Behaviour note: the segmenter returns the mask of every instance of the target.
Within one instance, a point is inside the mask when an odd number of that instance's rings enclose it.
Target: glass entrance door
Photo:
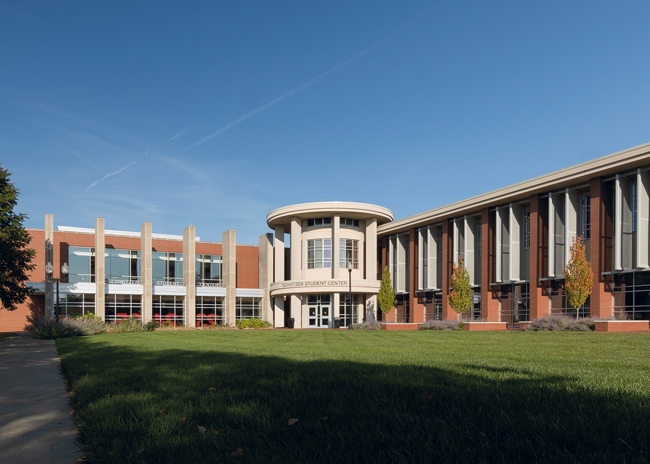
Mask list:
[[[329,304],[318,304],[314,305],[308,305],[308,311],[307,326],[310,328],[327,328],[331,327],[330,322],[331,317],[330,314],[331,313]]]

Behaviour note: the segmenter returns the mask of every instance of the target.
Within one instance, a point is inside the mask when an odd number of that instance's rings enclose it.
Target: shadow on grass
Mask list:
[[[132,349],[85,337],[58,343],[63,369],[73,390],[82,438],[90,448],[93,462],[147,463],[162,462],[217,462],[238,460],[244,462],[419,462],[648,462],[648,399],[613,391],[597,393],[573,378],[517,369],[488,367],[469,364],[447,368],[372,364],[328,359],[302,362],[281,357],[214,351]],[[231,456],[236,447],[244,450],[240,458]],[[290,426],[289,419],[299,419]]]

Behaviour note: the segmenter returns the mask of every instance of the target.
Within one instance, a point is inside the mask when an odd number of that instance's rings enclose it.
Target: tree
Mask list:
[[[395,297],[394,291],[392,286],[390,274],[388,267],[386,266],[383,271],[379,294],[378,295],[378,299],[379,307],[382,313],[387,313],[391,311],[394,305]]]
[[[454,262],[450,284],[451,290],[449,297],[449,304],[459,315],[471,309],[473,300],[473,297],[469,274],[463,263],[462,257],[460,257],[457,266]]]
[[[17,203],[18,190],[9,179],[10,173],[0,166],[0,303],[7,310],[15,310],[18,304],[24,302],[30,291],[24,284],[28,279],[27,272],[35,268],[31,261],[36,251],[27,248],[31,238],[23,226],[25,215],[16,213],[13,210]]]
[[[564,272],[565,279],[564,290],[569,306],[576,309],[576,318],[578,318],[579,310],[583,305],[591,293],[593,275],[590,264],[586,258],[585,247],[581,237],[575,237],[572,245],[570,249],[570,259]]]

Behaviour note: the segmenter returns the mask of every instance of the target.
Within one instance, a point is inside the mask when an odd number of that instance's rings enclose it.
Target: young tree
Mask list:
[[[383,271],[379,294],[378,295],[378,301],[379,307],[382,313],[387,313],[391,311],[394,305],[395,300],[395,296],[388,267],[386,266]]]
[[[27,272],[35,267],[30,263],[35,253],[34,250],[26,248],[31,238],[22,225],[26,215],[15,213],[13,210],[17,203],[18,190],[9,179],[10,173],[0,166],[0,303],[6,310],[15,310],[18,304],[24,302],[29,292],[24,283],[28,280]]]
[[[463,263],[462,257],[460,257],[457,266],[454,262],[450,284],[451,290],[449,297],[449,304],[459,315],[471,309],[473,300],[473,294],[470,282],[469,274]]]
[[[576,318],[578,318],[579,308],[583,305],[590,294],[592,289],[592,281],[593,275],[590,264],[586,258],[585,247],[581,237],[575,237],[572,245],[570,249],[570,259],[564,272],[565,279],[564,290],[570,307],[576,308]]]

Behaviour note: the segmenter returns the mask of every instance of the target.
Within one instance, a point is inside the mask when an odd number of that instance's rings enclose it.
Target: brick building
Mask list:
[[[276,234],[262,234],[258,246],[236,245],[234,229],[224,232],[221,243],[201,242],[190,225],[181,236],[153,235],[151,223],[143,223],[140,233],[104,230],[104,219],[98,218],[93,229],[54,227],[52,215],[46,215],[44,230],[29,229],[36,258],[29,284],[36,291],[17,311],[0,311],[0,331],[22,330],[33,318],[54,312],[56,286],[46,275],[46,263],[52,263],[54,278],[61,278],[59,304],[61,315],[92,311],[107,320],[136,317],[195,326],[217,323],[233,323],[240,318],[259,317],[279,327],[330,327],[379,318],[389,322],[418,323],[428,320],[458,318],[448,303],[451,266],[462,257],[468,268],[474,292],[473,309],[464,318],[516,326],[541,316],[557,313],[634,320],[650,320],[650,144],[645,144],[406,218],[394,220],[390,211],[380,206],[345,202],[322,202],[282,207],[267,215],[267,224]],[[582,308],[569,308],[562,290],[563,273],[573,239],[583,237],[594,273],[592,294]],[[378,315],[376,298],[382,267],[389,267],[396,294],[396,305],[392,313]],[[70,274],[61,277],[61,264],[69,263]],[[285,246],[285,233],[292,237],[290,248]]]

